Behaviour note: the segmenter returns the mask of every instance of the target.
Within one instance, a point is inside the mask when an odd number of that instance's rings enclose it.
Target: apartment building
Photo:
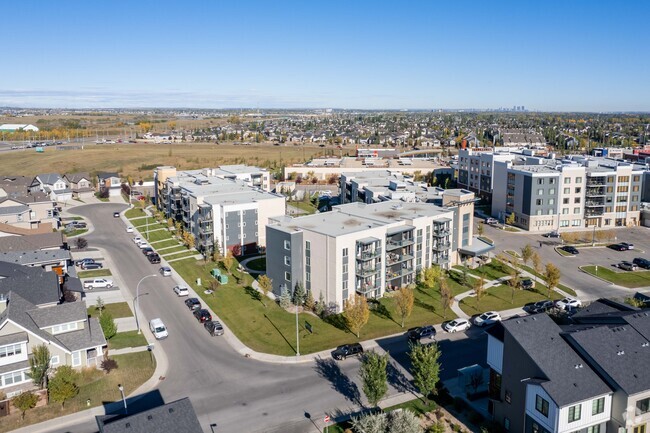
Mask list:
[[[650,356],[650,313],[607,300],[598,300],[574,316],[572,325],[558,326],[546,313],[505,321],[488,330],[487,362],[490,370],[490,413],[506,430],[530,433],[603,433],[607,432],[646,433],[650,420],[650,374],[647,367]]]
[[[640,208],[644,167],[604,158],[571,157],[571,159],[559,160],[536,158],[526,158],[527,164],[514,164],[510,162],[495,162],[494,179],[496,187],[493,192],[491,213],[493,217],[503,220],[514,212],[514,225],[530,231],[571,230],[593,227],[604,228],[635,226],[640,223]]]
[[[435,264],[447,268],[458,262],[463,254],[470,256],[484,254],[494,247],[472,237],[474,194],[466,190],[449,191],[445,207],[424,203],[389,201],[371,204],[353,203],[333,207],[331,212],[294,218],[288,216],[271,219],[267,228],[267,274],[273,281],[273,291],[277,296],[284,290],[293,291],[297,284],[301,284],[319,300],[321,293],[328,304],[334,304],[341,310],[344,301],[356,293],[369,297],[381,297],[386,291],[398,289],[414,282],[417,271]]]
[[[228,249],[236,255],[253,252],[266,245],[266,234],[264,227],[270,218],[285,215],[285,199],[282,195],[271,193],[263,189],[268,179],[263,176],[251,175],[259,172],[253,167],[247,174],[241,166],[229,166],[238,168],[244,179],[237,178],[235,173],[224,177],[224,171],[220,169],[208,169],[177,172],[174,167],[159,167],[155,174],[156,205],[166,216],[182,223],[183,229],[194,234],[196,248],[207,255],[212,253],[217,245],[223,255]]]
[[[429,187],[426,182],[417,182],[411,177],[405,176],[399,171],[384,170],[368,172],[349,172],[341,173],[339,180],[340,184],[340,199],[342,204],[359,202],[369,204],[383,201],[396,200],[411,202],[419,201],[430,202],[441,201],[444,188]]]
[[[456,178],[459,187],[467,189],[475,193],[479,198],[491,200],[493,190],[494,178],[494,166],[495,162],[511,162],[517,155],[512,148],[491,148],[478,148],[460,149],[458,154]]]

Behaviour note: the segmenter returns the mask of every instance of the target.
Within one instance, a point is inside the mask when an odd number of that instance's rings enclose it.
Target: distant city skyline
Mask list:
[[[597,1],[497,2],[468,1],[450,2],[416,1],[403,4],[385,1],[277,2],[158,1],[112,2],[41,2],[30,0],[3,5],[3,16],[13,17],[2,25],[4,66],[0,70],[0,106],[35,108],[282,108],[389,109],[493,109],[523,106],[532,111],[650,112],[650,59],[647,55],[650,37],[645,20],[650,14],[650,3],[638,0],[619,3]]]

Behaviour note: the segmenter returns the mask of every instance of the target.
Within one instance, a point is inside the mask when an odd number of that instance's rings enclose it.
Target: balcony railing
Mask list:
[[[380,272],[381,270],[381,265],[377,265],[373,267],[362,267],[356,268],[356,275],[360,277],[368,277],[376,274]]]
[[[213,232],[213,226],[211,225],[208,226],[204,225],[200,225],[199,228],[199,233],[206,234],[212,234]]]
[[[396,240],[392,240],[387,242],[386,248],[387,252],[389,250],[393,250],[398,248],[407,246],[415,244],[413,239],[403,239],[398,241]]]
[[[386,280],[389,280],[388,281],[403,277],[403,276],[408,275],[414,273],[414,268],[412,267],[405,267],[407,268],[402,268],[396,271],[391,270],[386,273]]]
[[[586,207],[604,207],[606,203],[602,202],[590,201],[586,201],[585,204]]]
[[[364,295],[374,292],[380,289],[380,285],[363,285],[355,289],[357,293]]]
[[[390,254],[387,254],[386,262],[388,266],[403,262],[411,260],[415,257],[414,256],[409,254],[405,254],[389,253]]]
[[[450,259],[448,256],[444,256],[436,257],[434,255],[433,262],[439,265],[442,265],[450,263]]]
[[[433,236],[438,238],[443,237],[449,236],[450,235],[450,231],[449,229],[446,229],[442,230],[438,230],[433,232]]]
[[[443,242],[445,243],[438,243],[433,245],[432,249],[435,251],[443,251],[448,250],[451,246],[452,245],[448,242]]]
[[[364,251],[358,252],[356,256],[357,260],[359,260],[364,261],[373,259],[378,257],[382,254],[380,249],[374,249],[376,250],[368,251]]]

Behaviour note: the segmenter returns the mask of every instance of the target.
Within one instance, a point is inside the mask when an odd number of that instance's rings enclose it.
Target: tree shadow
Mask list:
[[[262,298],[260,293],[252,287],[247,285],[244,289],[245,293],[249,295],[253,300],[257,301],[261,301]]]
[[[372,304],[371,311],[372,313],[382,318],[390,320],[399,325],[401,325],[396,321],[394,320],[391,313],[385,305],[380,302],[373,300],[371,306]]]
[[[387,375],[388,383],[399,392],[415,392],[415,388],[406,376],[392,361],[387,364]]]
[[[342,314],[331,314],[324,317],[323,321],[343,331],[348,332],[349,332],[349,328],[347,326],[345,319]]]
[[[332,359],[323,359],[319,357],[316,361],[315,369],[318,374],[329,381],[333,389],[341,394],[349,401],[354,404],[361,405],[361,395],[357,386],[347,375],[343,373],[336,361]]]
[[[416,298],[414,301],[414,305],[418,307],[426,310],[430,312],[435,313],[436,311],[435,306],[422,301]]]

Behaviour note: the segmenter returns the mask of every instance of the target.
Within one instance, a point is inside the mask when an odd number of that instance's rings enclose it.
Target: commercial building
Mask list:
[[[414,282],[419,269],[435,265],[448,268],[464,256],[473,257],[487,253],[494,247],[472,236],[474,194],[464,190],[447,190],[443,196],[443,206],[420,202],[386,201],[372,204],[352,203],[333,207],[331,212],[293,218],[287,216],[271,219],[266,229],[267,251],[267,274],[273,281],[273,291],[277,296],[284,290],[293,291],[299,283],[317,299],[321,296],[327,303],[340,309],[345,301],[356,292],[367,297],[381,297],[386,291],[398,289]]]
[[[285,196],[268,192],[270,187],[267,172],[252,166],[248,171],[244,166],[228,166],[228,171],[221,168],[184,171],[177,171],[172,167],[159,167],[154,173],[156,205],[166,216],[182,223],[183,229],[194,234],[196,249],[210,255],[217,245],[223,255],[228,249],[236,255],[254,252],[266,245],[266,235],[264,228],[270,218],[285,215]]]

